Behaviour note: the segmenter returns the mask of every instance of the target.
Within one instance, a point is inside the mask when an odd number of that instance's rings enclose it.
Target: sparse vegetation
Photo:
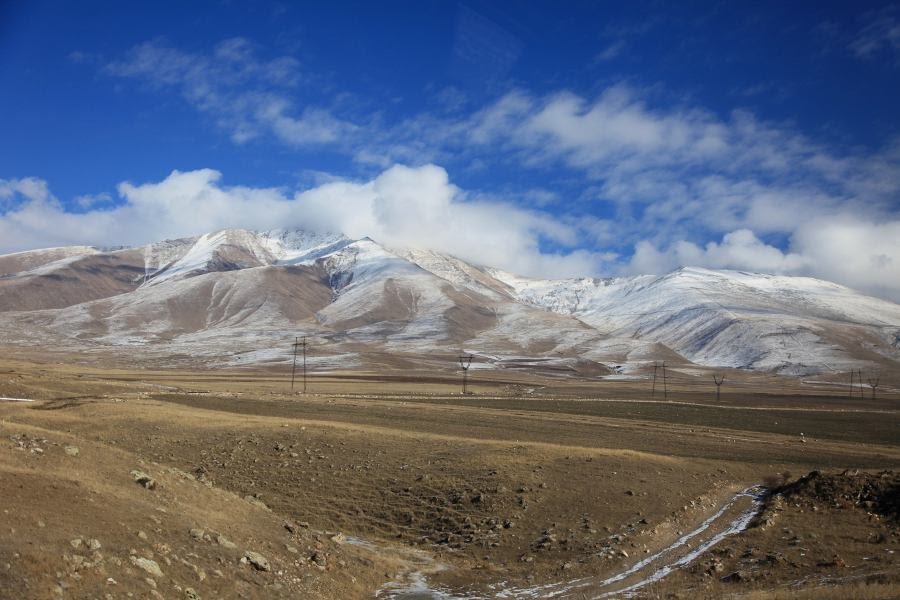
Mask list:
[[[291,395],[289,373],[127,371],[3,363],[0,395],[43,398],[45,402],[0,405],[0,428],[9,445],[0,446],[0,478],[22,484],[0,518],[0,530],[16,529],[18,536],[0,541],[0,582],[12,590],[60,585],[54,569],[31,570],[12,555],[24,556],[21,540],[41,540],[44,565],[67,552],[72,538],[99,539],[104,562],[95,564],[121,585],[149,586],[118,572],[112,556],[154,561],[164,576],[150,575],[160,592],[190,586],[200,597],[229,595],[221,590],[240,576],[248,593],[290,597],[305,588],[314,598],[363,597],[417,565],[407,553],[416,549],[453,568],[428,574],[429,582],[455,590],[505,582],[519,587],[586,577],[606,578],[661,550],[711,516],[742,488],[761,481],[775,493],[754,527],[721,543],[653,586],[640,590],[640,597],[773,597],[810,586],[823,593],[819,577],[840,589],[879,594],[899,583],[892,553],[899,539],[891,501],[880,472],[900,464],[900,447],[884,428],[890,400],[879,400],[879,411],[798,411],[808,400],[784,395],[776,408],[761,410],[747,384],[723,406],[632,401],[646,383],[618,382],[610,400],[584,397],[584,384],[504,378],[493,382],[482,370],[470,383],[476,395],[460,396],[458,374],[424,380],[370,379],[359,374],[318,377],[311,395]],[[106,502],[103,517],[87,499],[120,496],[132,507],[149,502],[167,510],[161,526],[116,502]],[[29,466],[51,478],[44,483],[21,478],[15,467],[27,454]],[[253,530],[230,527],[238,510],[258,512]],[[877,433],[867,444],[847,439],[847,422]],[[192,552],[201,557],[187,560],[207,575],[201,582],[192,569],[165,564]],[[82,572],[73,589],[89,592],[102,582]],[[831,465],[826,475],[792,479],[790,473]],[[347,545],[342,533],[379,545],[375,551]],[[104,527],[84,530],[74,515],[88,514]],[[82,495],[56,496],[51,485],[82,489]],[[38,528],[39,520],[66,532],[57,539]],[[40,494],[42,502],[21,502],[20,495]],[[221,493],[235,500],[211,502],[206,496]],[[60,501],[79,508],[74,514],[58,510]],[[877,579],[864,589],[856,577]],[[823,484],[842,477],[853,485]],[[685,394],[683,382],[673,392]]]

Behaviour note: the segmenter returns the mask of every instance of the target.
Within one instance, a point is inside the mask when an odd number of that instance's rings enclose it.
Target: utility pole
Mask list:
[[[849,400],[853,400],[853,388],[855,371],[851,368],[850,391],[849,396]]]
[[[307,358],[306,354],[307,346],[307,339],[304,335],[301,343],[300,337],[296,337],[293,346],[293,359],[291,385],[291,390],[294,391],[297,357],[298,349],[302,348],[303,389],[303,393],[307,393]]]
[[[662,366],[662,372],[664,388],[664,399],[668,400],[667,399],[667,382],[666,365],[665,361],[663,361]]]
[[[858,379],[860,391],[860,399],[863,400],[864,398],[863,381],[861,369],[858,369]]]
[[[467,396],[467,373],[473,359],[473,355],[460,355],[458,358],[461,367],[463,371],[463,379],[462,394]]]
[[[720,400],[720,391],[721,385],[724,383],[725,377],[724,373],[720,378],[715,374],[713,374],[713,379],[716,386],[716,401],[719,402]]]
[[[872,390],[872,400],[875,400],[876,394],[876,388],[878,387],[880,378],[877,373],[874,377],[869,377],[868,382]]]
[[[652,388],[651,393],[651,397],[655,397],[655,391],[656,381],[657,377],[658,365],[656,361],[654,361],[653,371]]]

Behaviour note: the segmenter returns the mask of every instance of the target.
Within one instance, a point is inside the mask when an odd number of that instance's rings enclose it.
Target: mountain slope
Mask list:
[[[579,279],[564,281],[531,280],[493,270],[496,277],[510,286],[519,301],[580,319],[604,333],[660,342],[698,364],[763,369],[780,369],[799,373],[842,369],[860,360],[899,359],[900,305],[868,297],[840,285],[810,278],[788,277],[694,268],[683,268],[662,277],[646,276],[612,279]]]
[[[259,232],[235,229],[115,251],[78,247],[0,256],[0,333],[8,344],[49,345],[75,351],[109,352],[125,345],[142,355],[189,357],[201,361],[249,363],[286,360],[290,338],[302,334],[317,338],[323,359],[333,366],[358,366],[378,356],[450,357],[463,350],[498,366],[545,366],[582,371],[585,364],[637,365],[655,360],[802,373],[845,369],[872,363],[896,363],[900,358],[900,306],[860,294],[842,286],[818,280],[700,269],[681,269],[667,275],[608,279],[537,280],[520,277],[428,250],[384,247],[372,240],[294,230]]]

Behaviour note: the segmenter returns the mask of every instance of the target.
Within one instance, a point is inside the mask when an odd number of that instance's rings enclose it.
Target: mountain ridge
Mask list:
[[[264,231],[228,229],[192,237],[112,250],[80,246],[21,252],[0,256],[0,332],[8,343],[32,346],[49,343],[76,351],[112,351],[123,346],[158,357],[189,354],[211,364],[234,363],[238,354],[248,357],[240,363],[284,361],[283,339],[298,331],[322,339],[334,368],[357,365],[369,354],[435,357],[472,349],[496,367],[510,361],[570,364],[586,360],[605,368],[635,369],[646,362],[675,355],[695,365],[740,368],[795,374],[845,370],[873,365],[895,366],[900,360],[900,305],[861,294],[843,286],[818,279],[685,267],[664,275],[550,280],[523,277],[431,250],[386,247],[371,239],[293,229]],[[221,342],[231,351],[216,349]]]

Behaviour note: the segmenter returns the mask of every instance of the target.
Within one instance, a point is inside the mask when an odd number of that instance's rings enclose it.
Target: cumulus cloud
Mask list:
[[[851,215],[842,215],[834,217],[817,219],[799,228],[792,238],[792,249],[806,257],[815,269],[810,271],[821,277],[834,281],[900,302],[900,219],[887,220],[878,222],[863,220]]]
[[[389,246],[431,248],[475,262],[533,276],[562,278],[616,271],[623,274],[663,273],[683,265],[794,275],[810,275],[834,281],[883,297],[900,300],[900,219],[869,220],[845,211],[793,222],[786,251],[762,241],[752,229],[738,228],[702,245],[683,237],[665,244],[641,238],[624,258],[613,252],[585,250],[584,235],[592,236],[600,246],[616,235],[618,224],[613,220],[565,218],[468,193],[451,183],[446,169],[431,164],[415,167],[395,165],[368,181],[333,179],[309,189],[292,191],[279,188],[258,188],[223,185],[221,173],[210,169],[173,173],[161,181],[137,184],[125,182],[118,186],[119,202],[81,205],[81,212],[70,212],[52,195],[46,182],[36,178],[0,180],[0,252],[70,244],[137,245],[166,238],[186,237],[230,227],[262,230],[293,226],[322,231],[340,231],[353,238],[369,236]],[[546,246],[564,249],[548,253]]]
[[[633,255],[624,272],[631,273],[664,273],[682,266],[698,266],[719,269],[732,269],[775,274],[812,276],[836,282],[882,297],[900,301],[900,220],[875,223],[844,214],[814,219],[798,228],[791,237],[788,251],[783,251],[758,239],[750,230],[742,229],[725,234],[720,242],[709,242],[703,247],[681,239],[662,250],[646,239],[637,243]]]
[[[660,251],[651,243],[645,240],[638,243],[631,261],[631,270],[643,273],[662,273],[681,266],[700,266],[722,269],[735,269],[771,273],[798,273],[811,266],[806,256],[794,253],[786,253],[775,247],[764,243],[750,230],[741,229],[724,235],[721,242],[711,241],[702,247],[694,243],[682,240],[673,244],[664,251]]]
[[[293,226],[322,231],[339,231],[354,238],[369,236],[388,245],[424,247],[446,252],[474,262],[539,276],[563,277],[595,272],[604,256],[585,250],[542,252],[542,243],[549,242],[568,247],[577,242],[577,230],[545,213],[526,210],[507,203],[470,197],[451,183],[445,169],[431,164],[418,167],[394,166],[368,182],[335,180],[311,189],[291,192],[282,189],[223,186],[220,173],[209,168],[187,172],[174,171],[162,181],[142,184],[122,183],[117,187],[121,202],[114,207],[75,213],[67,211],[49,192],[46,183],[36,179],[0,181],[0,198],[18,198],[18,202],[0,214],[0,251],[6,252],[38,247],[73,244],[114,245],[136,245],[167,238],[187,237],[234,226],[261,230]]]

